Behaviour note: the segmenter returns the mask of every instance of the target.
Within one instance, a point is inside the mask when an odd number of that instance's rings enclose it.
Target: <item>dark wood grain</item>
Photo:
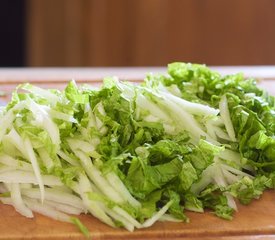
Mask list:
[[[127,66],[164,65],[175,60],[205,63],[209,65],[228,65],[275,64],[275,29],[274,25],[275,19],[275,0],[237,0],[227,1],[205,0],[140,0],[136,1],[122,0],[111,1],[107,0],[38,0],[27,0],[27,11],[27,60],[29,66]]]

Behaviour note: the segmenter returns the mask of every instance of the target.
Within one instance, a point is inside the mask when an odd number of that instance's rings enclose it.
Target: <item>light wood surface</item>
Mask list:
[[[80,218],[90,231],[94,240],[117,239],[147,239],[151,240],[164,239],[188,239],[197,240],[202,239],[206,240],[215,239],[231,240],[258,239],[275,239],[275,191],[271,190],[264,193],[264,195],[258,200],[253,201],[250,205],[246,206],[239,205],[239,211],[235,213],[233,221],[222,220],[209,212],[203,214],[188,212],[187,213],[191,221],[189,224],[183,223],[177,223],[159,222],[147,229],[137,230],[132,233],[122,229],[114,229],[105,225],[96,219],[89,215],[82,215]],[[1,100],[6,101],[9,97],[9,92],[13,90],[18,83],[29,81],[43,87],[55,87],[62,88],[70,78],[74,77],[81,82],[86,82],[96,84],[100,83],[100,79],[104,76],[109,75],[115,75],[135,81],[144,77],[146,72],[151,71],[164,72],[165,68],[122,68],[72,69],[0,69],[0,91],[7,91],[7,95]],[[52,220],[46,217],[36,214],[34,219],[28,219],[18,214],[12,207],[0,204],[0,240],[31,239],[85,239],[73,225]],[[262,68],[248,67],[239,68],[231,67],[214,67],[225,74],[242,70],[246,76],[255,76],[262,79],[261,85],[265,87],[271,92],[275,94],[275,78],[275,67],[260,67]]]
[[[146,74],[151,72],[156,74],[159,73],[167,73],[167,67],[69,67],[65,68],[59,67],[28,67],[26,68],[0,68],[0,84],[6,83],[17,82],[22,82],[26,81],[37,82],[42,81],[46,82],[67,81],[73,78],[79,81],[88,81],[101,80],[107,76],[118,76],[119,78],[131,80],[140,80],[144,78]],[[266,80],[271,79],[275,79],[275,65],[271,65],[269,66],[208,66],[213,70],[217,71],[223,75],[239,73],[243,73],[247,77],[252,77]]]
[[[166,73],[166,67],[108,67],[80,68],[74,67],[76,68],[0,68],[0,90],[7,92],[7,96],[18,84],[25,82],[30,82],[41,86],[46,87],[50,84],[54,84],[55,86],[60,88],[64,87],[66,83],[72,79],[74,79],[79,83],[88,83],[92,84],[101,82],[104,77],[109,76],[117,76],[121,79],[132,81],[139,81],[145,78],[146,74],[151,72],[154,73]],[[211,69],[218,71],[223,75],[241,72],[247,77],[254,77],[258,79],[260,86],[268,90],[271,94],[275,95],[275,66],[212,66]]]
[[[269,191],[264,194],[260,200],[256,200],[247,206],[239,206],[239,211],[234,216],[232,221],[223,220],[208,212],[203,214],[190,212],[187,213],[191,221],[190,223],[181,223],[159,222],[147,229],[137,230],[131,233],[122,229],[115,229],[107,226],[90,215],[83,215],[79,218],[87,227],[90,231],[93,240],[118,239],[126,239],[124,240],[135,239],[153,240],[160,239],[177,239],[181,238],[188,239],[216,239],[219,237],[226,239],[234,239],[238,240],[247,239],[259,239],[257,237],[269,235],[271,239],[275,239],[275,191]],[[71,224],[59,222],[40,215],[35,213],[35,219],[28,219],[20,215],[10,206],[0,204],[0,240],[13,239],[40,239],[38,240],[47,239],[84,239],[81,233]]]

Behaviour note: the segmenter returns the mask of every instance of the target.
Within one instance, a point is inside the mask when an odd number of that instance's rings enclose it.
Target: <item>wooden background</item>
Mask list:
[[[147,65],[154,66],[164,65],[172,61],[186,61],[204,63],[211,65],[262,65],[275,64],[275,0],[233,0],[229,1],[223,0],[27,0],[27,66],[143,66]]]

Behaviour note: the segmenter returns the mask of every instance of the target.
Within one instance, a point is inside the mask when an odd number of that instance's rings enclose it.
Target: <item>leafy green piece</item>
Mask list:
[[[198,181],[198,178],[196,170],[190,162],[187,162],[182,165],[181,173],[180,171],[179,175],[180,183],[180,187],[184,190],[188,190],[197,179]]]
[[[86,85],[78,85],[72,80],[64,90],[50,89],[46,90],[27,83],[17,87],[8,105],[0,109],[0,182],[0,189],[3,203],[12,204],[20,213],[32,215],[30,208],[66,222],[73,222],[87,237],[89,232],[78,219],[69,216],[87,211],[105,223],[113,227],[123,227],[132,232],[136,228],[149,227],[158,220],[189,221],[185,214],[185,210],[200,212],[209,209],[218,216],[225,219],[232,219],[233,213],[237,208],[234,199],[246,204],[262,195],[265,190],[275,188],[275,98],[257,86],[254,78],[245,79],[242,73],[223,76],[204,65],[178,62],[168,64],[168,74],[148,74],[143,83],[139,84],[124,82],[115,77],[105,78],[102,87],[96,88]],[[41,196],[26,195],[28,191],[39,193],[38,184]],[[42,205],[37,201],[38,197],[45,200]]]
[[[229,190],[231,194],[239,199],[241,203],[246,204],[250,203],[253,199],[258,199],[262,194],[265,189],[273,187],[272,183],[272,179],[269,178],[263,175],[259,175],[254,179],[253,180],[247,177],[242,178],[241,181],[237,182],[233,184],[229,187]]]
[[[84,94],[80,92],[75,82],[71,80],[65,89],[65,96],[71,101],[75,103],[84,104],[89,102],[89,96],[88,94]]]
[[[173,200],[173,202],[170,207],[168,212],[178,219],[183,220],[186,222],[190,222],[189,221],[188,217],[184,214],[184,208],[181,204],[181,202],[180,195],[174,191],[170,190],[167,190],[164,195],[166,195],[169,199],[170,201]]]
[[[144,198],[148,194],[157,189],[159,189],[164,185],[176,178],[181,170],[182,160],[178,158],[174,158],[174,159],[167,163],[162,164],[153,166],[147,165],[145,160],[140,158],[134,158],[131,163],[126,179],[126,183],[129,188],[134,196],[141,198]]]

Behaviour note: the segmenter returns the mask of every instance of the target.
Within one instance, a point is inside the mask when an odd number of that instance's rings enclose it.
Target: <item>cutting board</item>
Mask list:
[[[221,219],[217,217],[210,212],[200,213],[186,212],[190,219],[190,223],[158,222],[148,229],[136,230],[132,233],[122,229],[114,229],[105,225],[90,215],[84,215],[80,216],[81,221],[87,226],[91,233],[92,239],[96,240],[115,239],[147,239],[151,240],[155,239],[177,239],[181,238],[188,239],[215,239],[219,238],[224,239],[275,239],[275,191],[271,190],[266,192],[259,200],[255,200],[247,206],[239,205],[238,210],[231,221]],[[85,239],[85,237],[76,229],[74,225],[66,223],[59,222],[35,213],[35,219],[28,219],[20,215],[11,207],[6,205],[0,204],[0,240],[13,239],[65,239]]]
[[[114,229],[105,225],[90,215],[81,215],[80,219],[87,227],[90,230],[92,239],[96,240],[115,239],[146,239],[150,240],[165,239],[188,239],[197,240],[201,239],[205,240],[214,239],[234,240],[255,239],[275,239],[275,190],[271,190],[265,192],[259,200],[255,200],[247,206],[238,204],[238,212],[235,213],[232,221],[224,220],[220,219],[210,212],[202,213],[186,212],[190,219],[190,223],[181,223],[159,222],[147,229],[137,230],[131,233],[123,229]],[[0,203],[0,240],[29,239],[50,240],[57,239],[86,239],[73,224],[59,222],[35,213],[34,219],[28,219],[20,215],[11,207]],[[8,69],[8,75],[3,75],[0,69],[0,90],[6,93],[0,100],[5,101],[10,98],[10,93],[18,83],[24,82],[33,76],[33,70],[22,71],[18,70],[15,75]],[[62,72],[54,71],[55,75],[50,75],[42,69],[37,76],[34,76],[32,82],[39,86],[61,88],[65,85],[64,71]],[[262,87],[266,88],[273,94],[275,94],[275,80],[267,79],[261,82]],[[97,74],[91,82],[99,84]],[[120,69],[120,72],[130,76],[126,69]],[[83,82],[87,80],[87,73],[84,74],[83,79],[77,79]],[[43,76],[44,80],[35,81],[38,76]],[[141,74],[140,72],[137,78],[134,73],[132,80],[137,80]],[[268,72],[273,74],[275,79],[275,68]],[[65,74],[71,75],[69,71]],[[233,68],[232,72],[236,72]],[[81,73],[81,69],[77,72]],[[22,77],[18,80],[18,76]],[[95,72],[91,70],[91,73]],[[229,71],[225,68],[224,70]]]

